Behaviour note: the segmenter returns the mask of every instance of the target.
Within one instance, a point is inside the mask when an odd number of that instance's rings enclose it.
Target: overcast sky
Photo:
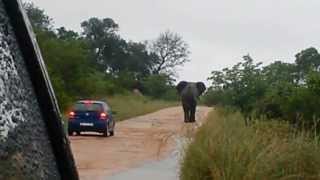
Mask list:
[[[120,26],[120,33],[126,40],[140,41],[154,39],[162,32],[168,29],[181,34],[190,46],[192,61],[179,68],[179,79],[194,81],[205,81],[212,70],[219,70],[225,67],[230,66],[240,61],[242,56],[249,53],[256,61],[261,61],[267,64],[275,60],[280,60],[290,62],[294,62],[294,55],[301,50],[312,46],[318,48],[320,44],[319,37],[320,29],[319,16],[320,0],[243,0],[239,1],[235,0],[125,0],[29,0],[46,11],[49,16],[53,18],[56,26],[63,26],[80,32],[80,22],[91,17],[109,17],[115,20]]]

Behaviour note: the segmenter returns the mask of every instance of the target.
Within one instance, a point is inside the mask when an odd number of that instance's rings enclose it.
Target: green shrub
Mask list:
[[[181,171],[180,180],[205,180],[220,179],[233,180],[267,179],[320,179],[320,172],[318,168],[320,165],[320,146],[317,141],[302,133],[293,134],[290,129],[288,124],[271,121],[268,122],[256,121],[254,125],[249,127],[245,127],[243,118],[240,113],[213,112],[208,119],[208,121],[198,132],[194,140],[186,150],[184,158],[181,165]]]
[[[171,80],[168,75],[162,74],[158,75],[151,75],[145,78],[144,79],[142,82],[142,90],[144,94],[151,97],[160,99],[173,100],[177,100],[177,95],[175,87],[172,85]]]

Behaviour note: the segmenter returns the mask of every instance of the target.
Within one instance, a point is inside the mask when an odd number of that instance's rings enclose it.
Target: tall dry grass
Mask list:
[[[181,163],[180,180],[210,180],[214,179],[237,180],[250,180],[255,179],[259,180],[282,179],[320,179],[320,147],[318,139],[308,137],[306,133],[292,133],[288,125],[277,122],[268,122],[256,121],[251,127],[246,127],[242,116],[238,113],[227,113],[221,110],[218,110],[211,113],[206,124],[199,130],[195,138],[185,151],[184,157]]]

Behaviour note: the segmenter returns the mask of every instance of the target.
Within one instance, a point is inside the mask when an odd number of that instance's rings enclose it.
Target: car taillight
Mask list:
[[[108,114],[106,113],[100,113],[100,119],[103,120],[107,120],[108,118]]]
[[[71,111],[69,114],[69,119],[73,119],[75,115],[75,112]]]

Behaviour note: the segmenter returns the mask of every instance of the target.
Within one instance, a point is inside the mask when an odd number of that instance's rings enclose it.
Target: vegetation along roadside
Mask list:
[[[229,112],[221,109],[213,111],[210,115],[206,124],[199,130],[191,144],[186,148],[183,159],[181,163],[181,171],[180,180],[190,180],[233,179],[244,179],[248,180],[253,179],[320,179],[320,174],[318,168],[320,165],[320,147],[318,137],[311,136],[305,132],[295,132],[287,123],[276,121],[267,121],[255,120],[251,126],[246,126],[244,122],[244,117],[238,112]]]
[[[120,28],[119,24],[109,17],[103,18],[92,17],[80,23],[82,31],[78,32],[62,27],[54,27],[54,21],[47,15],[45,11],[39,8],[32,3],[25,3],[24,7],[30,20],[34,30],[56,95],[62,112],[66,111],[74,101],[81,99],[95,99],[103,97],[111,97],[111,102],[119,98],[132,97],[125,95],[136,91],[149,99],[172,101],[177,100],[176,90],[174,85],[176,76],[176,68],[189,61],[189,46],[179,34],[167,30],[154,39],[138,42],[125,39],[119,33]],[[146,106],[141,109],[148,109]],[[132,108],[132,104],[128,104]],[[123,115],[119,115],[120,119]]]

